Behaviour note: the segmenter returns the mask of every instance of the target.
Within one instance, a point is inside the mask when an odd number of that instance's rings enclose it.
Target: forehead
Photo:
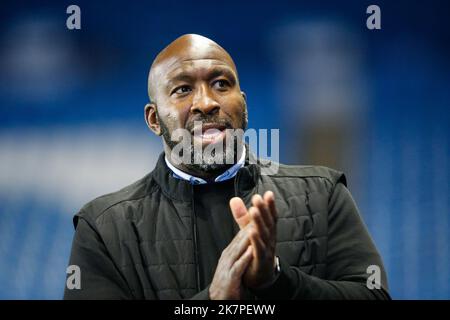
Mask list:
[[[164,74],[164,79],[169,81],[174,78],[181,74],[188,74],[192,76],[207,74],[211,72],[223,71],[225,73],[230,74],[236,77],[236,75],[232,67],[227,63],[221,60],[214,59],[210,58],[203,58],[201,59],[191,59],[182,61],[178,61],[174,63],[168,68]]]

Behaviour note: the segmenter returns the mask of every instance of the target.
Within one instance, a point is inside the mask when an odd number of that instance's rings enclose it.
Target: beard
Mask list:
[[[185,151],[189,153],[190,162],[182,164],[188,169],[194,171],[200,171],[210,173],[222,172],[238,161],[238,156],[243,150],[243,133],[247,127],[247,109],[242,114],[238,128],[233,128],[231,122],[225,119],[221,119],[216,115],[203,115],[202,117],[196,118],[195,122],[200,121],[203,123],[212,123],[220,125],[224,127],[228,130],[238,129],[242,130],[242,134],[226,135],[225,139],[213,145],[209,145],[204,148],[200,147],[201,152],[199,152],[199,148],[194,146],[194,139],[191,135],[191,142],[188,148],[182,149],[181,154]],[[161,134],[170,151],[181,142],[172,140],[172,132],[165,123],[159,116],[158,111],[156,113],[162,132]],[[187,123],[185,128],[189,133],[194,129],[194,121]],[[209,147],[209,152],[203,152]],[[184,158],[184,153],[179,155]]]

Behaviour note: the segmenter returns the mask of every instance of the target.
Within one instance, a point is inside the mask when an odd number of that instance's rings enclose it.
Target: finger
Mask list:
[[[249,228],[244,228],[239,231],[232,240],[225,250],[231,251],[238,247],[242,245],[242,242],[244,242],[249,238],[248,236],[249,232]]]
[[[275,197],[273,192],[271,191],[266,191],[264,195],[264,200],[266,203],[272,216],[274,223],[276,223],[278,217],[276,208],[275,203]]]
[[[230,200],[229,204],[234,218],[236,222],[242,230],[248,223],[249,223],[250,219],[245,205],[242,199],[238,197],[234,197]]]
[[[250,241],[249,233],[251,225],[247,225],[249,226],[239,231],[238,233],[232,241],[222,253],[222,256],[227,259],[228,259],[233,263],[240,257],[245,250],[248,245]]]
[[[252,206],[249,210],[249,212],[251,217],[254,222],[254,226],[256,230],[258,235],[266,242],[268,243],[270,240],[270,232],[268,228],[266,226],[264,222],[260,212],[257,208],[253,207]]]
[[[270,229],[273,225],[273,219],[269,209],[262,197],[258,194],[257,194],[252,197],[252,204],[259,209],[260,212],[265,225]]]
[[[231,269],[231,272],[234,277],[241,277],[245,271],[250,262],[252,258],[252,246],[248,246],[246,250],[241,256],[233,265]]]
[[[250,236],[250,241],[252,245],[253,249],[253,254],[255,258],[257,261],[261,261],[263,258],[266,252],[266,246],[260,237],[255,233],[251,233]]]
[[[263,199],[262,197],[258,195],[257,200],[256,198],[257,206],[260,211],[266,225],[270,230],[274,224],[273,217],[267,204]]]

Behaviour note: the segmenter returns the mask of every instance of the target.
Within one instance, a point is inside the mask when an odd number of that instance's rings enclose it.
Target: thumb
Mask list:
[[[234,197],[230,200],[229,204],[234,218],[237,224],[239,225],[240,229],[242,229],[249,223],[250,219],[250,217],[248,213],[245,205],[242,199],[238,197]]]

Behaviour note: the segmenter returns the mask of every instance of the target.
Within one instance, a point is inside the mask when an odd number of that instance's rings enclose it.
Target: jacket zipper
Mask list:
[[[191,197],[192,209],[191,220],[193,236],[194,257],[194,261],[196,270],[196,280],[197,292],[201,291],[200,278],[200,272],[199,261],[197,243],[197,227],[194,200],[194,187],[195,186],[191,185]]]
[[[191,185],[191,199],[192,207],[191,220],[193,236],[194,257],[194,261],[196,269],[196,283],[197,291],[198,293],[201,289],[200,278],[200,273],[199,258],[197,244],[198,240],[197,239],[197,223],[195,211],[194,191],[194,187],[195,186]],[[235,192],[235,197],[239,196],[238,188],[238,184],[240,176],[240,172],[238,171],[234,182]]]

